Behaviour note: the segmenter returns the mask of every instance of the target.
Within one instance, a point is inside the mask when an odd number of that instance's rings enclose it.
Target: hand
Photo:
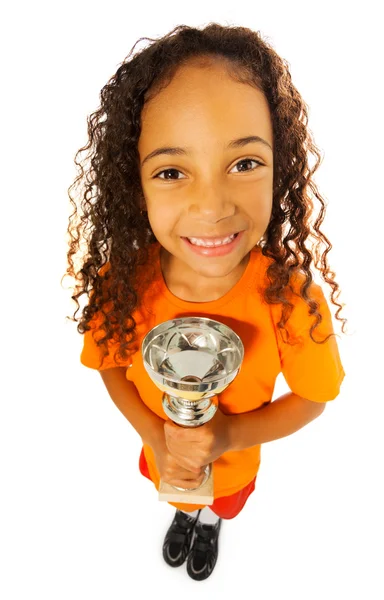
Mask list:
[[[170,453],[177,461],[179,465],[189,470],[193,470],[200,469],[213,462],[223,454],[230,450],[230,432],[231,416],[227,416],[218,408],[213,418],[203,425],[196,427],[186,427],[178,426],[170,420],[166,421],[164,425],[165,439],[167,447]]]
[[[197,487],[201,485],[205,475],[204,468],[196,468],[192,470],[187,469],[180,465],[178,462],[170,453],[165,442],[165,436],[163,442],[159,441],[153,449],[157,468],[159,472],[162,481],[178,487],[189,489]]]

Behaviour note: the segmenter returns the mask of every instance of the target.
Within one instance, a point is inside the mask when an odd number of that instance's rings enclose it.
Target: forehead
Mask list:
[[[165,141],[164,136],[169,140],[184,133],[200,135],[203,131],[213,135],[226,135],[226,131],[235,137],[237,133],[246,135],[251,133],[266,137],[272,144],[272,127],[268,102],[260,90],[249,84],[236,81],[226,65],[215,63],[195,62],[181,67],[177,70],[169,84],[152,97],[143,107],[141,118],[142,127],[139,143],[139,149],[150,140],[154,144]]]

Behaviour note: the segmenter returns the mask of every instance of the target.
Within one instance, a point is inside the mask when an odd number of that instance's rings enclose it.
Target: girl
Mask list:
[[[101,106],[88,120],[89,143],[78,152],[91,149],[87,172],[82,168],[72,187],[84,178],[83,198],[79,208],[69,192],[74,209],[68,228],[71,237],[67,273],[78,280],[72,297],[77,303],[83,293],[89,299],[78,319],[78,331],[84,335],[81,364],[98,370],[113,401],[139,434],[144,445],[139,459],[140,472],[158,487],[160,479],[180,487],[196,487],[203,481],[205,464],[213,463],[215,501],[210,507],[172,503],[177,510],[163,543],[163,557],[170,566],[179,566],[187,559],[187,573],[195,580],[207,579],[216,564],[221,520],[235,518],[253,491],[260,461],[260,444],[292,434],[323,413],[326,402],[337,397],[344,376],[328,306],[321,287],[313,281],[312,266],[332,288],[331,298],[338,315],[342,307],[336,300],[340,291],[326,260],[331,244],[320,229],[325,213],[324,202],[312,178],[321,158],[307,128],[307,106],[292,83],[287,64],[257,33],[246,28],[210,24],[203,29],[180,26],[127,59],[101,91]],[[178,316],[205,316],[227,324],[241,337],[246,351],[241,371],[230,387],[219,396],[219,409],[212,420],[197,429],[181,428],[165,418],[161,403],[162,394],[146,374],[140,352],[141,339],[155,325]],[[276,377],[282,372],[291,391],[271,403]],[[87,250],[75,267],[74,256],[85,242]],[[310,152],[318,158],[312,170],[307,166]],[[320,213],[315,217],[315,200],[320,204]]]

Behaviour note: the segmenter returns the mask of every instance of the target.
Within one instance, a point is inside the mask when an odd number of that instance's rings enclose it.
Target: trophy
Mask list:
[[[150,330],[143,340],[141,349],[145,369],[152,380],[163,393],[162,406],[167,417],[180,426],[187,427],[201,426],[213,417],[218,407],[218,394],[225,390],[239,373],[244,354],[243,342],[231,328],[217,321],[201,317],[182,317],[163,322]],[[196,488],[182,488],[160,481],[159,500],[184,503],[210,505],[214,502],[212,464],[205,467],[204,481]]]

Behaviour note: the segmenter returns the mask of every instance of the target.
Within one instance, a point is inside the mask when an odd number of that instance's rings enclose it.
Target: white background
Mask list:
[[[297,599],[383,598],[382,437],[382,311],[383,146],[382,51],[378,2],[228,2],[213,0],[209,3],[185,2],[80,2],[20,2],[3,10],[1,99],[2,233],[2,351],[0,503],[0,595],[3,600],[25,599],[118,600],[129,597],[232,598],[236,593],[264,600]],[[340,335],[339,348],[347,376],[337,399],[329,404],[321,417],[292,436],[264,445],[256,490],[238,517],[223,522],[218,563],[210,579],[200,583],[189,579],[184,566],[174,570],[162,561],[161,546],[175,509],[157,500],[156,488],[137,471],[141,440],[111,401],[98,373],[80,365],[82,337],[65,317],[75,312],[69,293],[59,285],[66,268],[65,231],[70,210],[67,189],[76,175],[73,159],[78,148],[86,143],[86,117],[99,105],[99,93],[139,37],[159,37],[179,24],[202,26],[212,21],[257,29],[289,63],[293,81],[310,108],[309,126],[325,157],[315,179],[329,206],[323,230],[334,245],[328,257],[342,290],[343,315],[349,319],[349,336]],[[285,384],[279,380],[274,397],[286,391]]]

